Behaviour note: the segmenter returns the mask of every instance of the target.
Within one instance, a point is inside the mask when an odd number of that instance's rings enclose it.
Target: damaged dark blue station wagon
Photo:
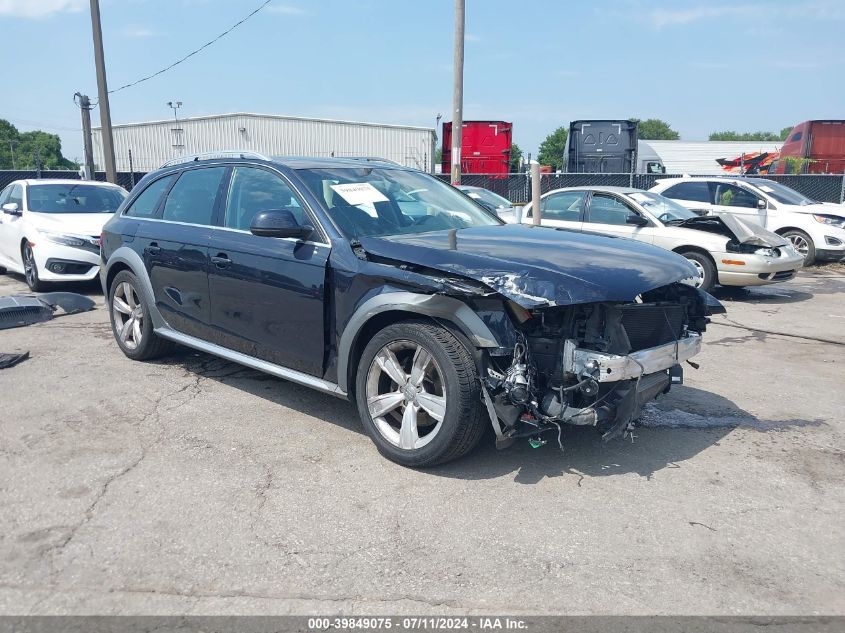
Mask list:
[[[477,444],[487,426],[493,427],[500,448],[523,436],[537,443],[547,431],[558,434],[562,425],[594,425],[608,440],[634,428],[642,406],[681,378],[680,364],[699,352],[709,312],[724,310],[715,299],[683,282],[696,274],[685,258],[652,246],[623,239],[523,225],[507,225],[459,191],[429,175],[394,165],[349,159],[269,158],[241,154],[185,159],[146,176],[103,229],[101,277],[118,345],[128,358],[143,360],[163,354],[176,342],[355,402],[365,429],[385,457],[407,466],[424,467],[461,457]]]

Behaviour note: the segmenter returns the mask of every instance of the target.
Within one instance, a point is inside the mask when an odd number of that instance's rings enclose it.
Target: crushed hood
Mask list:
[[[718,214],[720,215],[702,216],[688,219],[680,223],[674,223],[670,226],[699,230],[722,235],[741,243],[765,247],[778,247],[786,245],[788,241],[784,238],[764,228],[759,224],[739,218],[730,213]]]
[[[478,281],[525,308],[609,301],[632,301],[637,295],[652,289],[695,276],[696,271],[686,259],[674,253],[646,244],[626,239],[525,225],[504,225],[360,239],[361,246],[368,255],[432,269]]]

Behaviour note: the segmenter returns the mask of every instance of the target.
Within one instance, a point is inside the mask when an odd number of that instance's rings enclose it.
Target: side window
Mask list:
[[[732,184],[720,184],[716,184],[716,204],[724,206],[747,208],[757,208],[758,197],[752,193]]]
[[[709,186],[706,181],[697,182],[687,181],[669,187],[662,195],[670,198],[684,200],[706,203],[712,203]]]
[[[580,221],[580,216],[586,195],[585,192],[562,192],[550,195],[542,200],[542,219],[549,219],[567,221]]]
[[[646,173],[653,174],[660,174],[666,172],[665,168],[663,164],[659,162],[648,162],[646,165]]]
[[[626,225],[628,216],[635,212],[625,204],[617,199],[608,195],[600,193],[594,193],[591,199],[587,218],[586,222],[613,225]]]
[[[7,200],[11,193],[12,186],[10,185],[3,189],[0,193],[0,207],[8,202]]]
[[[800,131],[796,133],[791,137],[789,142],[793,142],[800,141],[802,137],[802,131],[801,133]]]
[[[254,216],[261,211],[284,209],[291,212],[299,224],[306,224],[305,212],[292,190],[278,175],[264,169],[249,167],[236,167],[233,171],[226,207],[224,223],[226,227],[244,230],[249,230]]]
[[[183,172],[176,183],[168,194],[163,210],[162,219],[177,222],[200,225],[211,225],[215,206],[219,192],[222,179],[226,172],[227,167],[214,167],[197,169]]]
[[[125,211],[125,215],[129,216],[147,218],[152,217],[156,211],[163,195],[175,178],[175,175],[170,175],[159,179],[150,184],[132,203],[130,207]]]
[[[24,209],[23,201],[23,187],[20,185],[12,185],[11,191],[8,199],[6,203],[17,203],[19,211]]]

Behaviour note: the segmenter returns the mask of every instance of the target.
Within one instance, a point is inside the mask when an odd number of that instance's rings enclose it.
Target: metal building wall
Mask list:
[[[781,144],[777,142],[751,141],[665,141],[649,140],[648,142],[662,159],[668,174],[693,174],[698,175],[725,174],[720,165],[716,162],[717,158],[734,158],[743,153],[748,154],[755,152],[778,152]]]
[[[129,150],[132,154],[132,166],[135,171],[152,171],[166,161],[180,155],[209,151],[237,149],[252,150],[268,155],[331,156],[375,156],[389,159],[403,165],[429,171],[433,170],[434,130],[427,128],[243,113],[181,119],[178,123],[167,120],[113,126],[117,170],[129,171]],[[100,127],[93,130],[95,160],[98,170],[103,163]]]

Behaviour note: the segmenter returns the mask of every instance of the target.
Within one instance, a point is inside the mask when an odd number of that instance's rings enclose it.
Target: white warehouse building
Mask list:
[[[113,125],[113,134],[117,171],[130,171],[130,152],[132,171],[147,172],[157,169],[166,161],[179,156],[233,149],[249,150],[271,156],[359,157],[363,156],[385,158],[405,166],[433,172],[436,131],[432,128],[248,113],[232,113],[216,115]],[[100,128],[93,128],[93,143],[95,168],[102,171],[104,163]]]

